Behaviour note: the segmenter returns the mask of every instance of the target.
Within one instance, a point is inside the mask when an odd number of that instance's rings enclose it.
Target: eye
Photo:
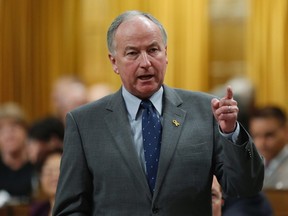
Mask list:
[[[272,131],[274,132],[269,132],[265,134],[265,137],[268,138],[273,138],[275,136],[276,132]]]
[[[135,51],[129,51],[125,54],[128,56],[136,56],[137,54],[137,52]]]
[[[135,52],[131,52],[127,53],[127,55],[135,55],[137,53]]]
[[[158,48],[154,47],[149,49],[149,53],[154,53],[158,51]]]

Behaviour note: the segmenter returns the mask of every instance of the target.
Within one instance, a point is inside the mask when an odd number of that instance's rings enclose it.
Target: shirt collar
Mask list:
[[[128,92],[124,86],[122,86],[122,95],[124,99],[129,116],[134,120],[135,120],[138,112],[141,101],[142,100],[133,95],[129,92]],[[162,85],[161,88],[150,97],[149,99],[152,103],[155,108],[160,115],[161,117],[162,113],[162,106],[163,90],[164,92]]]

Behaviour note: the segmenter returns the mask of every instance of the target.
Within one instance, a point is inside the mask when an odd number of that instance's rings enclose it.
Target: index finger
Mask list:
[[[225,98],[228,99],[233,99],[233,92],[231,86],[228,86],[226,90],[226,94]]]

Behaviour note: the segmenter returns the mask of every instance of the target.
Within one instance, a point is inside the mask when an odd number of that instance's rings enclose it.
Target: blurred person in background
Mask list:
[[[55,82],[52,89],[52,106],[54,110],[56,117],[58,117],[63,122],[65,122],[65,117],[67,113],[68,112],[75,108],[88,102],[87,97],[87,88],[83,81],[78,78],[74,76],[65,76],[58,78]]]
[[[39,174],[40,178],[39,179],[41,188],[45,197],[41,200],[34,201],[31,205],[31,209],[30,216],[52,216],[52,209],[54,204],[57,185],[59,176],[60,168],[60,164],[62,153],[62,149],[57,148],[59,149],[54,149],[48,152],[47,153],[42,159],[42,160],[39,165]]]
[[[29,199],[32,191],[32,180],[33,166],[29,161],[27,155],[26,143],[27,135],[27,122],[23,111],[17,104],[11,103],[4,103],[0,108],[0,155],[1,153],[0,162],[0,190],[6,191],[11,196],[11,200],[25,202]]]
[[[265,168],[265,172],[264,183],[263,188],[288,189],[288,148],[287,143],[288,139],[287,118],[286,114],[280,107],[276,106],[267,106],[256,109],[252,114],[250,120],[250,131],[253,138],[256,146],[258,150],[264,157]]]
[[[48,116],[33,122],[32,123],[28,131],[28,138],[27,142],[28,158],[37,170],[39,165],[41,165],[41,162],[47,153],[55,149],[63,149],[64,129],[64,125],[62,121],[56,117]],[[32,199],[43,199],[43,192],[39,184],[39,179],[38,172],[34,171],[33,186],[33,194]]]
[[[88,90],[87,96],[88,98],[88,102],[92,102],[101,98],[114,92],[113,87],[106,83],[98,83],[89,87]]]
[[[28,157],[31,163],[36,165],[40,161],[41,161],[44,155],[49,151],[56,148],[63,148],[64,129],[64,125],[62,121],[59,119],[55,117],[47,117],[40,119],[32,123],[28,131]]]
[[[223,198],[222,197],[222,190],[220,185],[216,177],[217,176],[213,176],[212,186],[211,190],[212,202],[212,216],[221,216],[222,214],[222,206],[224,202]]]

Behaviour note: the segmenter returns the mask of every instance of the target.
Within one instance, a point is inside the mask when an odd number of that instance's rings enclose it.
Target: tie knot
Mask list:
[[[141,101],[141,106],[145,109],[152,109],[153,106],[152,102],[148,99],[144,100]]]

